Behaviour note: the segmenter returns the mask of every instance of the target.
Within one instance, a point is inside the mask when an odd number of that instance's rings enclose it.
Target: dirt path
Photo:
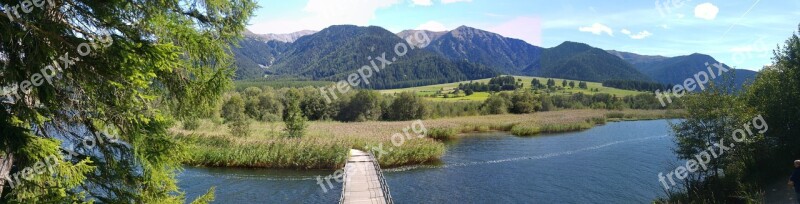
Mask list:
[[[787,181],[783,180],[779,180],[774,182],[769,186],[767,187],[766,191],[765,200],[766,198],[766,203],[771,204],[790,204],[797,203],[795,194],[792,187],[787,185]]]

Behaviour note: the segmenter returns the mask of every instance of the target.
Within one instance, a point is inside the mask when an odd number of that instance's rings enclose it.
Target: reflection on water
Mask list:
[[[442,159],[442,164],[432,165],[420,165],[389,169],[384,169],[394,200],[400,203],[566,203],[646,203],[661,195],[661,186],[657,179],[658,172],[667,171],[676,161],[671,149],[674,145],[671,138],[667,120],[611,123],[585,131],[532,137],[518,137],[502,133],[477,134],[448,144],[448,151]],[[179,177],[181,186],[190,198],[198,196],[212,186],[217,186],[217,203],[338,203],[341,189],[340,184],[326,194],[317,183],[316,177],[330,175],[334,171],[308,171],[208,168],[189,168]]]

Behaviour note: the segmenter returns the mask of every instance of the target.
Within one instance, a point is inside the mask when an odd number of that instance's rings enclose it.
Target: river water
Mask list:
[[[658,180],[658,173],[673,170],[677,161],[672,150],[674,144],[669,127],[669,120],[654,120],[610,123],[581,132],[541,135],[533,137],[518,137],[503,132],[477,134],[448,143],[448,151],[442,158],[441,165],[419,165],[383,170],[396,203],[647,203],[664,194],[662,185]],[[328,176],[334,171],[308,171],[218,168],[187,168],[179,177],[180,185],[190,200],[205,192],[212,186],[216,186],[216,203],[338,203],[342,184],[335,184],[333,189],[323,189],[317,182],[317,176]]]

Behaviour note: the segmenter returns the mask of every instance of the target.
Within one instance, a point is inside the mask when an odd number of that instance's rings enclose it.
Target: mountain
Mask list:
[[[529,66],[537,61],[543,49],[529,44],[519,39],[507,38],[497,34],[465,26],[461,26],[453,30],[448,32],[433,40],[425,49],[433,51],[442,55],[452,60],[463,60],[474,63],[482,64],[494,69],[504,74],[513,74],[518,75],[523,74],[522,70]]]
[[[448,33],[448,31],[438,31],[418,30],[405,30],[395,34],[399,37],[406,40],[407,42],[416,46],[421,47],[427,39],[427,44],[435,40]]]
[[[244,38],[239,41],[237,45],[232,46],[232,50],[235,61],[237,67],[235,79],[246,79],[263,77],[266,74],[271,74],[268,68],[275,63],[277,59],[288,47],[290,43],[274,40],[264,40],[263,36],[257,34],[253,34],[248,31],[245,33]]]
[[[707,67],[706,63],[711,64],[720,63],[715,59],[708,55],[696,53],[689,55],[673,57],[648,56],[631,53],[615,51],[609,51],[609,53],[616,53],[620,58],[629,62],[635,66],[638,70],[658,82],[666,84],[682,84],[688,78],[693,78],[695,74],[702,71],[706,71]],[[741,87],[748,80],[753,81],[758,72],[742,69],[732,69],[728,66],[723,64],[724,68],[732,70],[724,74],[733,76],[733,82],[736,87]],[[723,78],[718,78],[714,80],[721,83]],[[717,69],[712,67],[713,72],[718,72]]]
[[[461,26],[433,40],[426,49],[436,52],[452,60],[464,60],[485,65],[501,73],[506,74],[565,78],[578,80],[597,81],[597,82],[614,79],[627,79],[649,81],[648,77],[638,72],[635,68],[625,61],[600,49],[579,43],[566,42],[556,47],[547,49],[535,46],[518,39],[509,38],[490,32],[465,26]]]
[[[263,42],[276,41],[288,43],[292,43],[301,37],[313,34],[318,31],[304,30],[285,34],[256,34],[246,29],[245,35],[255,39],[263,41]]]
[[[641,55],[633,53],[619,51],[613,50],[608,50],[607,52],[620,58],[630,63],[635,67],[640,64],[645,63],[651,62],[653,61],[666,59],[668,57],[661,56]]]
[[[600,82],[608,80],[622,80],[651,81],[670,84],[677,84],[705,69],[704,62],[717,63],[711,56],[699,54],[675,57],[651,56],[612,50],[606,51],[586,44],[568,41],[551,48],[540,48],[518,39],[508,38],[498,34],[466,26],[462,26],[450,31],[437,32],[422,30],[405,30],[395,34],[377,26],[363,27],[348,25],[339,25],[329,27],[318,32],[306,31],[283,35],[261,35],[248,32],[233,50],[237,65],[237,79],[259,78],[268,75],[273,75],[305,79],[334,81],[346,80],[349,75],[374,61],[379,67],[382,63],[376,59],[386,52],[386,59],[396,58],[387,67],[372,75],[368,88],[393,88],[433,84],[491,77],[498,74],[505,74],[561,78]],[[745,70],[736,70],[735,82],[739,84],[754,77],[756,72]],[[395,52],[395,44],[411,44],[406,55],[398,56]],[[427,47],[419,49],[424,42],[420,41],[421,33],[430,40]]]
[[[382,62],[376,59],[385,55],[387,60],[393,61],[378,73],[374,73],[370,80],[370,84],[362,87],[382,89],[434,84],[491,77],[499,74],[483,65],[461,60],[450,60],[435,53],[427,50],[410,48],[405,55],[401,56],[395,53],[395,45],[401,43],[405,44],[405,40],[390,32],[380,27],[373,26],[367,27],[361,27],[349,25],[337,25],[324,29],[319,32],[303,37],[292,43],[270,68],[275,74],[302,77],[317,80],[328,80],[333,81],[346,80],[348,75],[355,73],[361,68],[374,62],[378,67],[382,67]]]
[[[592,81],[599,82],[607,80],[626,80],[649,81],[651,80],[648,76],[644,75],[629,63],[601,49],[592,47],[586,44],[567,41],[555,47],[546,49],[542,53],[539,61],[528,66],[523,71],[526,75]]]

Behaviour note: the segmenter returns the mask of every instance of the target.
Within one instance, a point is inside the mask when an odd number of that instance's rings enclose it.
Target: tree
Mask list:
[[[36,8],[43,10],[11,16],[13,20],[3,19],[0,26],[0,87],[12,87],[27,80],[40,81],[42,68],[51,67],[47,74],[59,73],[46,82],[26,90],[12,90],[15,100],[0,101],[0,151],[7,155],[0,163],[9,163],[17,167],[30,167],[52,155],[62,161],[52,174],[39,175],[16,188],[3,190],[0,203],[80,203],[92,200],[103,203],[185,203],[184,194],[179,191],[175,178],[185,154],[184,149],[167,131],[175,121],[193,117],[215,106],[222,93],[229,85],[234,69],[229,51],[230,45],[238,40],[256,5],[250,0],[212,1],[101,1],[74,0]],[[102,132],[114,132],[119,142],[93,145],[78,145],[87,133],[96,139],[104,137]],[[0,175],[17,174],[25,168],[3,169]],[[213,192],[197,201],[208,201]],[[73,151],[67,156],[62,155],[66,151]]]
[[[583,81],[579,82],[579,85],[578,85],[580,89],[587,89],[588,87],[587,83]]]
[[[249,126],[248,117],[245,111],[245,104],[244,100],[240,94],[235,93],[223,104],[221,112],[221,116],[225,121],[228,125],[232,135],[237,136],[244,137],[249,136],[250,129]]]
[[[709,170],[702,169],[694,176],[686,179],[687,188],[683,188],[667,201],[671,203],[716,203],[729,202],[729,198],[737,197],[747,200],[763,199],[759,194],[765,187],[763,181],[769,179],[786,178],[775,174],[787,169],[789,162],[800,156],[800,149],[797,145],[800,140],[797,136],[800,132],[800,123],[796,118],[800,111],[797,107],[800,103],[800,61],[797,53],[800,53],[800,39],[795,33],[786,41],[785,45],[775,50],[772,65],[763,68],[750,86],[746,86],[743,92],[733,92],[737,88],[733,84],[734,75],[726,75],[721,82],[712,84],[705,90],[681,99],[687,115],[683,121],[675,126],[678,158],[688,158],[691,154],[700,152],[702,148],[706,148],[710,145],[704,142],[716,143],[720,141],[735,143],[735,148],[728,149],[724,154],[708,163]]]
[[[421,98],[418,98],[414,93],[408,92],[405,92],[398,94],[397,98],[395,98],[389,107],[387,112],[384,113],[388,120],[394,120],[398,121],[418,119],[423,119],[427,112],[427,109]]]
[[[285,123],[285,129],[288,137],[302,137],[305,133],[306,123],[307,119],[303,114],[303,112],[300,106],[301,95],[300,95],[299,91],[293,89],[286,93],[286,108],[285,115],[283,119]]]
[[[465,90],[464,92],[466,96],[470,96],[470,95],[474,94],[473,90],[469,89]]]
[[[547,87],[550,88],[554,87],[556,84],[555,80],[551,79],[548,79],[547,83]]]
[[[574,88],[573,89],[575,88],[575,84],[574,81],[570,81],[569,84],[570,88]]]
[[[365,121],[376,120],[380,118],[381,114],[381,96],[378,92],[369,90],[360,90],[348,101],[342,104],[345,106],[341,108],[341,112],[339,113],[338,118],[341,121]]]
[[[543,87],[543,86],[539,80],[535,78],[533,78],[531,82],[532,85],[531,86],[532,89],[537,89]]]
[[[566,88],[568,84],[567,80],[563,80],[562,83],[562,87]]]
[[[503,114],[508,113],[509,107],[512,105],[508,95],[505,93],[500,93],[498,94],[492,94],[489,98],[485,100],[482,106],[482,110],[487,114]]]
[[[511,101],[512,105],[511,112],[519,114],[532,113],[537,110],[541,109],[541,102],[537,100],[535,96],[531,93],[527,91],[520,91],[513,94]]]

